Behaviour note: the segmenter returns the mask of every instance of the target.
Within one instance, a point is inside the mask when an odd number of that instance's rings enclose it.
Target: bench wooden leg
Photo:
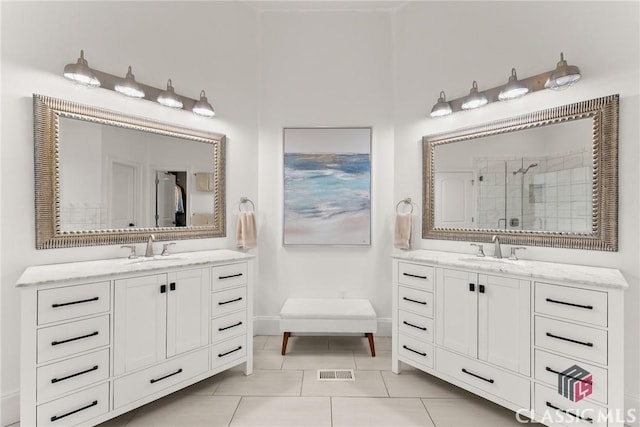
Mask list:
[[[283,340],[281,353],[283,356],[285,355],[287,346],[288,340],[290,336],[290,332],[284,332],[283,336]]]
[[[369,343],[372,357],[375,357],[375,347],[374,343],[373,334],[371,333],[366,333]]]

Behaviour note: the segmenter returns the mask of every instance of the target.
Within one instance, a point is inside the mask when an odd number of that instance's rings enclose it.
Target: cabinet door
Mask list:
[[[462,271],[444,269],[438,268],[437,272],[436,287],[436,342],[440,345],[460,353],[473,357],[477,357],[477,291],[476,274]]]
[[[478,358],[498,366],[528,375],[530,374],[530,282],[509,278],[495,276],[479,275],[478,285]]]
[[[167,358],[208,344],[209,297],[210,293],[209,280],[209,269],[196,269],[185,271],[173,272],[168,274],[167,314]]]
[[[115,376],[165,359],[166,351],[166,274],[160,274],[119,280],[115,280],[114,341],[114,370]]]

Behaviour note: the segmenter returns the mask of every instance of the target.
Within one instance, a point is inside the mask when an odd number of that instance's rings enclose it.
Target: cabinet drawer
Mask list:
[[[148,396],[205,372],[208,370],[208,348],[204,348],[196,352],[168,360],[162,364],[119,378],[114,381],[114,408],[118,408],[142,398]]]
[[[211,294],[211,316],[214,317],[240,310],[246,309],[247,303],[247,292],[246,287],[239,287],[241,288],[230,289],[225,291],[215,292]]]
[[[240,312],[217,318],[211,320],[211,342],[214,343],[237,335],[246,333],[247,321],[247,316],[246,311]]]
[[[437,370],[470,385],[513,403],[523,408],[530,408],[530,380],[517,376],[454,353],[438,348],[436,355],[436,366]]]
[[[429,342],[433,342],[433,320],[429,318],[421,316],[408,312],[400,310],[398,314],[398,328],[400,333],[411,335],[423,341]]]
[[[398,303],[399,309],[413,312],[422,316],[433,317],[433,295],[432,293],[402,286],[398,286]]]
[[[110,281],[57,288],[38,291],[37,296],[38,311],[37,316],[39,325],[70,319],[82,316],[102,313],[110,310]]]
[[[590,374],[591,378],[584,372],[580,378],[585,379],[591,383],[584,383],[585,389],[590,389],[591,394],[587,397],[606,405],[607,403],[607,395],[608,373],[606,369],[601,368],[579,361],[574,360],[540,350],[535,350],[535,379],[557,389],[560,384],[574,384],[580,379],[571,379],[574,377],[579,376],[573,368],[570,373],[570,368],[577,366]]]
[[[398,262],[398,283],[422,288],[431,291],[433,290],[433,267],[402,262]]]
[[[237,359],[245,358],[246,354],[246,343],[247,339],[246,334],[214,345],[211,349],[211,359],[212,369],[222,366]]]
[[[433,368],[434,364],[433,363],[434,356],[433,349],[433,345],[403,334],[399,334],[398,345],[399,346],[398,351],[401,358],[409,359],[429,368]]]
[[[109,349],[104,349],[99,351],[65,360],[45,366],[37,368],[37,400],[41,402],[52,399],[60,395],[74,390],[100,381],[105,380],[109,377]]]
[[[239,264],[234,264],[212,267],[212,290],[221,289],[246,284],[248,279],[248,270],[247,263],[237,263]]]
[[[539,313],[546,314],[586,323],[607,327],[607,293],[603,292],[543,283],[536,283],[535,288],[535,311]]]
[[[552,319],[536,316],[535,319],[535,345],[541,347],[568,355],[602,364],[607,364],[607,332],[602,330]]]
[[[72,426],[83,424],[93,418],[109,412],[109,384],[105,383],[100,385],[39,406],[36,409],[37,422],[38,426],[52,425],[57,426]]]
[[[84,351],[108,345],[110,341],[109,324],[109,315],[102,316],[39,329],[37,333],[37,359],[39,363],[75,354]]]
[[[540,384],[535,384],[534,397],[534,410],[536,415],[546,423],[555,422],[555,425],[562,425],[570,427],[579,426],[597,427],[607,427],[607,409],[591,402],[583,400],[576,402],[570,400],[558,393],[557,389],[549,388]]]

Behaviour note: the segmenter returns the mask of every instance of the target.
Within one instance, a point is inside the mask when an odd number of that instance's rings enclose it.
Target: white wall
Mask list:
[[[523,258],[619,268],[631,286],[625,295],[626,336],[625,358],[627,407],[635,407],[640,414],[640,355],[638,347],[640,340],[639,240],[640,234],[638,215],[640,154],[638,149],[639,83],[639,2],[532,2],[412,2],[397,12],[394,20],[396,65],[394,201],[409,196],[416,201],[421,201],[421,136],[432,134],[578,101],[620,93],[619,154],[619,251],[615,253],[531,247],[521,254]],[[516,67],[519,77],[527,77],[555,68],[561,50],[569,63],[580,67],[584,78],[575,86],[565,91],[540,91],[513,102],[491,104],[479,110],[456,113],[438,120],[429,118],[428,113],[443,89],[450,100],[468,94],[472,81],[477,79],[480,90],[506,83],[512,67]],[[421,240],[421,248],[471,252],[468,242]]]
[[[2,196],[1,228],[2,352],[2,379],[1,396],[3,404],[2,425],[17,418],[19,379],[19,294],[13,285],[27,265],[125,256],[120,245],[35,251],[33,159],[33,128],[32,93],[38,93],[194,128],[227,134],[227,170],[228,230],[234,230],[238,199],[244,195],[256,200],[258,159],[257,154],[258,78],[255,11],[239,2],[110,2],[1,2],[2,72],[2,159],[0,176]],[[150,102],[126,99],[111,90],[78,88],[62,77],[63,66],[77,59],[82,48],[90,66],[112,74],[125,74],[129,64],[132,68],[137,80],[155,87],[164,87],[168,78],[172,80],[177,93],[196,98],[204,88],[218,116],[208,120],[185,111],[175,111]],[[177,241],[176,251],[234,247],[234,239]]]

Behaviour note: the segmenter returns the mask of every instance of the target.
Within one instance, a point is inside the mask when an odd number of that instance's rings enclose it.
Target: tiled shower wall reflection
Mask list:
[[[61,204],[60,213],[61,227],[62,231],[85,230],[107,229],[107,210],[102,203],[69,202]]]
[[[479,228],[537,230],[589,233],[592,227],[591,209],[592,203],[592,153],[588,150],[569,153],[541,158],[531,157],[517,158],[475,158],[475,168],[477,172],[477,222]]]

